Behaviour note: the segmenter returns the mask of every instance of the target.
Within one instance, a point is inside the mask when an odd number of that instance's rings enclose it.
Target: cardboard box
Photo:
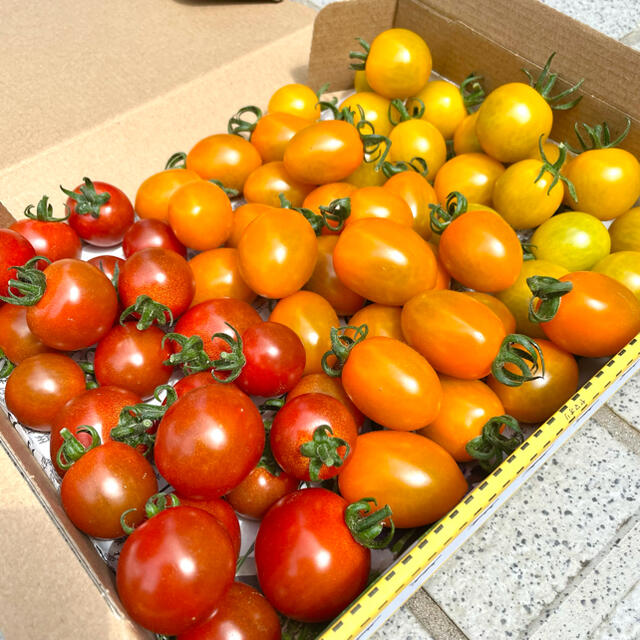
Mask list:
[[[228,117],[239,107],[252,102],[263,106],[276,86],[304,79],[314,11],[293,3],[236,5],[177,0],[150,0],[78,3],[68,0],[28,7],[15,0],[6,0],[0,10],[0,23],[6,33],[0,84],[12,88],[0,119],[0,138],[4,141],[0,177],[0,226],[7,226],[28,203],[35,203],[43,193],[57,194],[59,184],[75,185],[84,174],[119,184],[131,197],[144,178],[160,169],[172,151],[187,149],[202,136],[225,129]],[[354,0],[329,6],[317,15],[309,63],[309,82],[316,88],[327,80],[335,90],[349,87],[348,54],[358,35],[368,39],[391,25],[410,28],[422,34],[433,52],[435,71],[459,83],[472,70],[485,76],[488,90],[505,81],[524,78],[518,68],[539,69],[553,49],[559,51],[553,69],[560,74],[559,89],[584,76],[583,100],[577,110],[557,114],[552,136],[569,140],[575,118],[594,124],[606,119],[617,132],[629,115],[633,127],[623,146],[640,156],[640,80],[637,75],[640,54],[533,0],[457,0]],[[0,631],[8,639],[145,638],[151,635],[128,622],[115,593],[114,580],[89,543],[69,522],[48,479],[4,416],[0,414],[0,485],[4,497],[0,540],[8,550],[0,560],[0,591]],[[523,483],[638,366],[640,342],[634,339],[520,448],[378,580],[323,633],[322,638],[365,638],[373,631]]]

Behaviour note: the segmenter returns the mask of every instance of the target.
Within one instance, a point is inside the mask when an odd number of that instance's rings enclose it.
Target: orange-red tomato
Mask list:
[[[489,210],[475,210],[466,212],[452,221],[442,234],[439,245],[439,257],[452,277],[465,286],[479,291],[490,292],[501,291],[511,286],[519,275],[523,260],[521,244],[514,230],[496,213]]]
[[[195,181],[200,181],[200,177],[195,171],[184,169],[170,169],[154,174],[145,180],[139,187],[136,195],[134,208],[140,218],[161,220],[168,223],[168,207],[171,196],[182,186]]]
[[[474,291],[464,291],[465,294],[484,304],[494,312],[501,320],[507,334],[514,333],[516,328],[516,320],[513,314],[506,305],[506,304],[494,296],[486,293]]]
[[[487,155],[482,153],[468,153],[453,157],[442,166],[435,177],[434,186],[439,202],[444,204],[448,195],[453,191],[457,191],[463,194],[468,202],[491,205],[494,185],[499,177],[504,173],[505,169],[501,163]]]
[[[353,347],[342,371],[342,383],[345,390],[358,409],[375,422],[390,429],[405,431],[415,430],[429,424],[439,412],[442,392],[437,375],[427,360],[416,351],[403,342],[390,338],[378,336],[362,341]]]
[[[394,523],[399,529],[421,526],[434,522],[442,517],[458,503],[467,491],[468,485],[458,466],[450,455],[438,444],[418,434],[387,431],[374,431],[359,436],[352,459],[339,476],[340,493],[349,502],[360,499],[364,496],[376,498],[378,506],[388,504],[392,510]]]
[[[296,133],[309,125],[309,120],[289,113],[276,112],[263,115],[258,121],[251,135],[250,141],[258,151],[264,163],[283,160],[285,148],[289,141]]]
[[[334,250],[334,264],[336,272],[341,281],[352,290],[368,299],[385,305],[400,306],[416,293],[432,288],[436,279],[436,261],[433,252],[416,232],[404,225],[389,220],[372,218],[358,221],[348,225],[341,234]]]
[[[28,357],[41,353],[50,352],[55,350],[42,343],[40,339],[32,333],[28,326],[26,318],[27,312],[27,307],[13,304],[5,304],[0,307],[0,348],[12,364],[18,364]]]
[[[458,155],[469,153],[484,152],[478,140],[475,130],[478,112],[466,116],[461,122],[456,129],[453,138],[453,145],[455,154]]]
[[[214,179],[220,181],[225,187],[242,191],[246,179],[252,171],[262,164],[262,160],[257,150],[250,142],[239,136],[231,134],[215,134],[199,141],[187,154],[186,163],[187,169],[193,170],[202,178],[206,180]]]
[[[403,332],[406,340],[426,358],[437,371],[461,379],[479,379],[488,374],[506,333],[500,318],[485,305],[460,292],[447,290],[423,292],[414,297],[404,305],[401,318]]]
[[[237,248],[241,237],[248,225],[261,214],[273,208],[272,206],[258,203],[247,203],[236,208],[233,213],[232,228],[231,233],[226,243],[227,247]]]
[[[404,337],[401,326],[401,307],[388,306],[377,304],[371,304],[362,308],[351,317],[348,325],[359,326],[366,324],[368,328],[367,339],[379,336],[392,338],[404,342]],[[354,331],[349,331],[345,334],[353,337],[355,333]]]
[[[367,218],[384,218],[412,227],[413,223],[413,215],[409,206],[403,199],[381,186],[370,186],[357,189],[350,197],[351,212],[345,223],[350,224],[356,221]]]
[[[251,203],[259,203],[275,207],[281,207],[279,195],[283,194],[293,207],[300,207],[304,199],[313,189],[313,185],[303,183],[293,177],[287,170],[283,162],[279,161],[273,161],[257,167],[246,179],[243,194],[246,200]]]
[[[195,292],[191,307],[206,300],[221,298],[234,298],[250,303],[256,298],[256,294],[244,281],[240,273],[238,254],[237,250],[233,248],[217,248],[197,254],[189,262],[195,281]]]
[[[465,462],[473,459],[466,451],[466,444],[472,439],[480,435],[486,422],[493,417],[503,415],[505,410],[498,396],[483,382],[479,380],[461,380],[445,376],[440,376],[443,393],[441,408],[435,420],[429,425],[418,432],[429,438],[444,448],[457,462]]]
[[[268,109],[269,113],[273,113],[277,112],[290,114],[309,121],[317,120],[321,114],[321,107],[317,104],[319,99],[315,92],[309,87],[305,85],[297,83],[293,83],[282,86],[273,93],[268,104]]]
[[[262,214],[247,226],[239,242],[238,251],[240,270],[243,279],[252,290],[265,297],[280,299],[297,291],[306,283],[313,272],[317,257],[317,243],[315,234],[309,223],[301,213],[291,209],[274,209]]]

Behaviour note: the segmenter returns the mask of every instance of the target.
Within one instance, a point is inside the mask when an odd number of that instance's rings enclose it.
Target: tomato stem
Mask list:
[[[456,191],[449,193],[446,199],[446,208],[435,204],[429,204],[430,212],[430,225],[433,232],[437,234],[442,234],[452,221],[466,212],[468,207],[467,200],[463,194]]]
[[[9,359],[2,348],[0,348],[0,380],[8,377],[15,367],[15,366]]]
[[[365,66],[366,62],[370,49],[370,44],[361,37],[357,37],[356,40],[364,50],[363,52],[357,51],[350,51],[349,58],[354,61],[350,65],[350,69],[355,70],[365,70]]]
[[[30,219],[45,222],[62,222],[68,219],[70,215],[70,211],[66,211],[67,215],[61,218],[57,218],[53,216],[53,206],[48,202],[49,198],[47,195],[43,195],[36,207],[36,212],[34,215],[33,210],[34,206],[32,203],[26,207],[23,214]]]
[[[381,170],[388,179],[394,175],[407,171],[413,171],[425,177],[428,175],[428,167],[426,161],[420,157],[414,157],[409,161],[395,161],[397,162],[384,161],[381,166]]]
[[[310,209],[302,207],[293,207],[290,202],[283,193],[279,193],[279,199],[282,207],[296,211],[302,214],[309,223],[317,236],[321,235],[321,231],[325,224],[323,218]]]
[[[350,215],[351,211],[351,203],[350,198],[346,197],[333,200],[328,206],[319,205],[320,212],[323,222],[323,226],[332,231],[337,232],[343,229],[347,219]]]
[[[368,326],[364,324],[359,326],[350,325],[338,328],[332,327],[330,331],[330,337],[332,349],[328,351],[322,356],[321,363],[324,372],[331,377],[339,377],[345,364],[351,350],[354,346],[365,339],[368,333]],[[332,366],[328,365],[328,360],[332,355],[336,358],[337,362]],[[355,335],[353,338],[344,334],[348,330],[355,330]]]
[[[111,197],[111,193],[105,192],[98,194],[93,183],[88,177],[83,177],[84,184],[79,187],[79,194],[74,191],[66,189],[60,185],[60,189],[70,198],[76,202],[75,211],[78,215],[85,215],[89,214],[94,218],[99,218],[101,207],[107,203]]]
[[[223,190],[223,191],[228,198],[234,198],[240,195],[240,191],[226,186],[219,180],[211,178],[207,181],[214,184]]]
[[[388,504],[371,514],[372,504],[377,507],[377,501],[373,498],[364,498],[347,506],[345,510],[345,522],[355,540],[360,544],[370,549],[379,549],[386,548],[390,543],[395,533],[395,526],[392,519],[392,511]],[[387,518],[389,522],[389,533],[381,540],[377,540],[384,528],[384,522]]]
[[[156,323],[159,325],[169,325],[173,324],[173,315],[171,311],[167,306],[157,302],[147,295],[141,293],[137,298],[134,304],[126,308],[120,316],[120,324],[124,325],[126,318],[136,313],[139,317],[136,328],[141,331],[148,329],[152,324]]]
[[[8,296],[0,296],[0,299],[7,303],[22,306],[33,306],[41,299],[45,292],[46,288],[46,278],[42,271],[32,266],[42,260],[49,264],[52,262],[44,256],[35,256],[21,266],[13,266],[9,268],[16,270],[16,279],[10,279],[8,283]]]
[[[221,351],[219,359],[210,361],[211,369],[211,374],[216,381],[227,384],[237,379],[246,363],[246,359],[243,352],[243,341],[237,329],[228,323],[224,323],[235,333],[235,338],[231,337],[225,333],[216,333],[212,336],[212,340],[218,338],[227,343],[230,347],[230,351]],[[220,378],[215,374],[219,371],[229,372],[228,377]]]
[[[573,183],[565,176],[560,173],[562,167],[566,159],[567,153],[567,146],[563,143],[559,143],[559,156],[555,163],[551,163],[544,152],[543,145],[544,133],[539,137],[538,145],[539,151],[542,161],[542,165],[538,175],[534,181],[534,184],[538,182],[546,172],[550,173],[553,179],[548,188],[547,195],[549,195],[551,191],[560,180],[566,185],[573,200],[577,203],[577,195]]]
[[[533,249],[537,248],[537,245],[527,242],[521,242],[521,244],[523,255],[523,261],[530,261],[536,259],[534,252],[533,254]]]
[[[593,127],[585,123],[581,123],[575,122],[574,129],[581,148],[577,149],[567,144],[568,149],[572,152],[578,154],[588,150],[610,148],[618,146],[626,137],[630,131],[631,121],[627,116],[625,130],[615,139],[611,141],[611,135],[608,123],[604,122]],[[583,127],[590,140],[590,144],[586,142],[579,130],[580,125]]]
[[[474,438],[467,443],[465,448],[468,454],[477,460],[482,468],[488,472],[495,470],[502,462],[504,457],[510,455],[524,440],[524,436],[517,420],[508,414],[491,418],[483,427],[481,435]],[[502,435],[501,430],[506,426],[514,433],[510,438]]]
[[[188,337],[179,333],[171,332],[165,335],[162,339],[162,346],[164,347],[166,341],[170,340],[179,346],[181,350],[171,354],[164,364],[171,366],[179,366],[186,375],[211,369],[211,362],[204,349],[204,344],[202,338],[196,335]]]
[[[485,91],[481,82],[484,77],[477,75],[474,71],[460,84],[460,90],[466,110],[470,114],[475,110],[472,108],[482,103],[485,97]]]
[[[63,439],[63,443],[58,450],[56,457],[56,462],[61,469],[67,470],[88,451],[100,445],[101,443],[100,437],[94,427],[87,425],[83,425],[76,428],[76,434],[81,432],[88,433],[91,437],[91,443],[86,447],[65,427],[60,431],[60,435]]]
[[[148,520],[166,509],[179,506],[180,502],[177,496],[172,493],[168,494],[158,493],[149,498],[145,506],[145,512]],[[132,508],[123,512],[120,518],[120,523],[123,530],[128,536],[135,530],[125,521],[128,514],[137,510],[136,508]]]
[[[529,308],[528,317],[531,322],[537,323],[550,321],[556,314],[559,308],[560,302],[560,298],[570,292],[573,286],[572,282],[563,282],[550,276],[530,276],[526,281],[529,288],[532,293],[532,297],[529,302]],[[539,300],[539,304],[536,304],[536,300]]]
[[[251,104],[240,109],[229,119],[227,129],[229,134],[237,135],[243,137],[242,134],[247,133],[251,134],[254,130],[258,122],[263,115],[262,110],[258,107]],[[252,114],[256,119],[247,120],[242,117],[248,113]]]
[[[552,60],[555,56],[557,52],[553,52],[547,60],[540,74],[536,80],[530,71],[524,68],[520,69],[527,75],[530,84],[546,101],[553,110],[567,110],[576,106],[581,100],[583,96],[578,96],[574,99],[567,102],[561,102],[566,98],[573,95],[580,87],[584,83],[584,78],[580,79],[576,84],[561,92],[553,96],[551,94],[559,75],[553,73],[549,73]]]
[[[169,158],[165,164],[165,170],[174,169],[186,169],[186,162],[187,154],[184,152],[174,152]]]
[[[320,481],[319,474],[323,466],[330,467],[340,467],[349,455],[351,449],[349,444],[343,439],[332,435],[333,431],[327,423],[319,426],[313,432],[312,440],[303,443],[298,449],[303,457],[309,458],[309,476],[312,481]],[[341,446],[346,448],[344,455],[341,456],[338,451]]]
[[[525,382],[544,377],[545,369],[544,356],[538,344],[530,338],[521,334],[509,334],[504,338],[497,355],[492,364],[491,371],[497,381],[507,386],[514,387],[519,386]],[[517,374],[506,368],[507,363],[512,365],[521,372]],[[535,376],[539,370],[540,374]]]

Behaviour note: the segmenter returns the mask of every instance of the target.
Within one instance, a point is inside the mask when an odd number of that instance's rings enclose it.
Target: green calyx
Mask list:
[[[486,94],[481,82],[484,77],[472,73],[460,84],[460,92],[466,109],[469,114],[473,112],[473,107],[474,107],[482,103]]]
[[[309,476],[312,481],[320,481],[319,474],[323,466],[330,467],[340,467],[349,455],[351,449],[349,444],[343,439],[332,435],[333,431],[329,425],[325,424],[317,427],[313,433],[312,440],[305,442],[300,446],[299,451],[303,457],[309,458]],[[345,447],[344,455],[340,455],[338,451],[340,447]]]
[[[99,386],[96,380],[95,375],[95,370],[94,366],[93,361],[85,359],[77,362],[83,372],[85,376],[85,383],[86,389],[94,389]],[[96,353],[94,349],[87,351],[86,358],[89,354]]]
[[[227,129],[229,134],[241,136],[246,133],[250,135],[256,127],[257,123],[263,115],[262,110],[256,106],[252,105],[248,105],[240,109],[229,119]],[[252,114],[253,118],[248,120],[244,118],[245,114]]]
[[[212,340],[218,338],[224,341],[230,347],[230,351],[221,351],[219,359],[210,361],[211,369],[211,374],[216,381],[224,383],[229,383],[237,379],[246,363],[246,359],[243,352],[243,341],[238,331],[231,324],[224,322],[235,333],[235,338],[231,337],[225,333],[216,333],[212,336]],[[216,375],[216,372],[228,372],[228,376],[221,378]]]
[[[120,324],[124,325],[125,320],[132,314],[136,314],[139,318],[136,324],[136,328],[141,331],[148,329],[151,325],[155,323],[159,325],[169,325],[173,324],[173,315],[170,309],[166,306],[155,301],[147,295],[142,294],[138,296],[134,304],[126,308],[120,316]]]
[[[350,325],[338,328],[333,327],[330,331],[330,337],[332,348],[322,356],[321,364],[324,372],[331,377],[340,377],[342,369],[348,358],[350,352],[356,345],[364,340],[368,333],[368,326],[364,324],[359,326]],[[333,356],[336,358],[336,363],[331,366],[328,363],[329,358]],[[355,331],[355,335],[353,338],[344,334],[349,330]]]
[[[497,381],[507,386],[514,387],[519,386],[525,382],[543,377],[545,372],[544,356],[538,344],[530,338],[521,334],[509,334],[504,339],[496,357],[492,364],[491,371]],[[516,368],[520,373],[514,372],[505,366],[509,364]]]
[[[88,451],[100,445],[101,443],[100,437],[95,429],[89,425],[83,425],[76,428],[76,433],[88,433],[91,437],[91,443],[86,447],[65,427],[60,432],[63,442],[56,455],[56,461],[58,466],[62,469],[67,470]]]
[[[533,296],[529,303],[529,308],[528,317],[530,321],[538,323],[550,321],[556,314],[559,308],[560,302],[560,298],[571,291],[573,286],[572,282],[564,282],[549,276],[532,276],[527,279],[527,284]]]
[[[350,198],[346,197],[333,200],[328,206],[321,205],[319,208],[321,212],[321,218],[323,221],[323,226],[332,231],[338,232],[343,229],[347,219],[350,215],[351,211],[351,203]]]
[[[179,506],[180,502],[177,496],[172,493],[168,494],[158,493],[149,498],[145,506],[145,513],[148,520],[163,511],[167,509]],[[120,518],[120,523],[123,530],[128,536],[135,530],[126,521],[126,516],[137,509],[133,508],[123,512]]]
[[[469,441],[465,447],[468,454],[478,461],[481,467],[488,472],[495,470],[501,463],[505,457],[511,454],[524,441],[524,436],[517,420],[508,414],[491,418],[483,427],[482,434]],[[509,428],[513,434],[510,438],[505,436],[500,432],[504,426]]]
[[[408,171],[413,171],[426,178],[428,171],[428,167],[426,161],[422,158],[418,157],[414,157],[409,161],[398,161],[394,162],[386,161],[381,164],[381,169],[385,177],[389,178],[394,175]]]
[[[30,219],[45,222],[62,222],[68,219],[70,215],[70,211],[67,211],[67,215],[61,218],[57,218],[53,216],[53,206],[48,202],[49,197],[44,194],[36,206],[36,213],[33,212],[34,207],[33,203],[27,206],[24,211],[24,215]]]
[[[456,191],[449,193],[446,199],[445,207],[434,204],[429,204],[430,212],[430,226],[433,232],[437,234],[442,234],[452,221],[467,211],[468,204],[467,200],[463,194]]]
[[[608,123],[604,122],[593,127],[585,123],[581,123],[575,122],[574,129],[577,138],[580,145],[580,149],[576,149],[570,145],[566,145],[572,152],[578,154],[585,151],[596,149],[603,149],[616,147],[624,140],[630,131],[631,123],[630,119],[626,117],[626,126],[622,133],[612,141]],[[587,135],[589,140],[587,142],[580,132],[581,125]]]
[[[573,183],[565,176],[560,173],[562,167],[566,159],[567,153],[567,146],[563,143],[559,143],[559,156],[555,163],[550,162],[544,152],[543,145],[544,134],[540,136],[538,143],[539,151],[542,161],[542,165],[539,173],[533,183],[537,183],[547,171],[553,178],[547,190],[547,196],[556,185],[560,181],[566,184],[572,199],[577,203],[577,195]]]
[[[204,349],[204,344],[202,338],[196,335],[188,337],[178,333],[171,332],[166,334],[162,340],[162,346],[164,347],[166,341],[169,340],[178,345],[181,349],[173,353],[163,363],[169,366],[179,366],[186,375],[211,369],[211,362]]]
[[[550,69],[551,63],[556,54],[554,51],[549,57],[537,79],[534,78],[530,71],[524,68],[520,69],[527,75],[530,85],[542,96],[552,109],[557,110],[567,110],[576,106],[583,97],[579,96],[567,102],[561,102],[571,96],[577,91],[584,82],[584,78],[580,79],[576,84],[561,92],[553,96],[551,94],[558,77],[556,73],[549,73]]]
[[[364,70],[366,62],[370,49],[369,43],[359,36],[356,40],[360,45],[364,51],[350,51],[349,57],[352,61],[350,64],[349,68],[353,70]]]
[[[296,211],[304,216],[311,226],[316,236],[320,235],[322,229],[325,225],[323,217],[318,215],[313,211],[307,208],[301,207],[293,207],[290,202],[282,192],[279,195],[280,204],[281,208],[290,209]]]
[[[327,82],[322,84],[316,92],[316,95],[318,98],[320,100],[324,94],[328,91],[330,87],[330,83]]]
[[[421,119],[425,111],[425,106],[423,101],[416,97],[410,97],[404,102],[398,98],[393,99],[390,104],[388,110],[388,118],[390,123],[394,126],[402,122],[413,119]],[[396,120],[395,112],[400,116]]]
[[[355,126],[355,113],[352,108],[348,107],[338,108],[337,103],[337,99],[335,97],[330,101],[319,100],[316,106],[320,106],[322,112],[327,111],[331,111],[332,117],[335,120],[339,120],[347,122]],[[361,106],[357,105],[363,119],[364,117],[364,112]]]
[[[523,255],[523,261],[529,261],[537,259],[535,255],[532,251],[537,248],[537,245],[531,243],[525,242],[521,242],[521,244]]]
[[[170,156],[165,165],[165,170],[174,169],[186,169],[186,162],[187,154],[184,152],[176,152]]]
[[[99,218],[101,208],[110,200],[111,196],[109,193],[105,192],[98,194],[93,183],[88,177],[83,177],[84,184],[79,187],[80,193],[66,189],[60,185],[60,189],[70,198],[75,201],[75,212],[79,215],[90,215],[94,218]]]
[[[224,191],[225,195],[229,198],[233,198],[237,197],[240,193],[238,190],[225,186],[220,180],[215,179],[209,179],[208,182],[214,184]]]
[[[0,300],[10,304],[25,306],[34,306],[42,297],[46,289],[46,278],[43,272],[33,266],[40,261],[44,261],[49,264],[52,262],[44,256],[35,256],[21,266],[13,266],[9,269],[15,269],[17,278],[13,278],[8,281],[8,296],[0,296]]]
[[[4,351],[0,347],[0,379],[7,378],[11,373],[16,366],[9,360]]]
[[[360,544],[370,549],[383,549],[389,545],[395,533],[395,526],[391,517],[392,513],[391,508],[387,505],[371,514],[372,504],[377,507],[377,501],[373,498],[364,498],[347,506],[345,510],[345,522],[355,540]],[[384,528],[385,519],[389,519],[389,532],[382,540],[378,539]]]
[[[355,126],[360,136],[363,146],[365,163],[376,163],[375,167],[379,172],[384,163],[391,147],[391,142],[389,138],[375,133],[374,125],[364,118],[364,112],[359,104],[358,107],[361,111],[362,117]]]

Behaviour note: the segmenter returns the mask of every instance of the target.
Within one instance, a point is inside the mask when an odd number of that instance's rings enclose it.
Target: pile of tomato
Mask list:
[[[283,86],[272,95],[266,113],[249,105],[230,118],[228,132],[208,136],[141,183],[133,204],[117,187],[88,179],[66,194],[65,216],[57,219],[46,196],[0,237],[0,344],[7,409],[27,428],[50,432],[51,459],[62,480],[60,499],[73,524],[89,535],[110,540],[128,534],[116,570],[118,594],[131,617],[149,630],[182,639],[281,638],[280,615],[306,624],[331,620],[363,590],[370,577],[371,551],[398,539],[395,530],[425,527],[445,515],[469,490],[464,471],[477,464],[491,471],[524,440],[520,423],[543,422],[576,391],[579,357],[606,358],[622,348],[640,329],[640,207],[640,163],[617,145],[606,125],[575,125],[581,152],[549,142],[554,107],[570,108],[578,99],[571,90],[556,94],[549,60],[538,79],[501,85],[485,97],[480,78],[472,75],[460,86],[431,79],[431,55],[425,42],[410,30],[390,29],[353,54],[356,92],[338,105],[300,84]],[[234,579],[240,546],[238,515],[261,521],[254,546],[261,593]],[[83,244],[109,250],[86,261],[80,257]],[[175,492],[160,495],[153,463]],[[233,209],[232,199],[241,194],[246,203]]]

